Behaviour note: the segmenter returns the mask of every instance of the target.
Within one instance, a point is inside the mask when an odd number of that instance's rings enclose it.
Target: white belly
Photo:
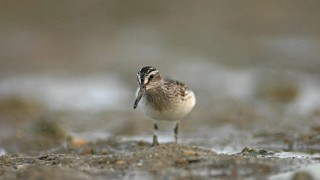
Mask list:
[[[149,117],[154,120],[163,120],[174,121],[178,121],[184,117],[192,110],[194,106],[196,101],[194,93],[192,91],[188,91],[187,96],[184,101],[180,101],[175,103],[171,103],[171,108],[164,110],[160,111],[153,108],[151,104],[148,103],[145,97],[142,97],[141,100],[138,105],[141,110]]]

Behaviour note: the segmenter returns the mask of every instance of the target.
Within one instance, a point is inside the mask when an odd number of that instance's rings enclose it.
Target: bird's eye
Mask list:
[[[149,77],[150,79],[154,79],[152,78],[155,76],[151,75]]]

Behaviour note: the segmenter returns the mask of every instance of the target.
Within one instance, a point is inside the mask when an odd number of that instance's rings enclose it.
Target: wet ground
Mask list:
[[[1,108],[0,177],[5,179],[18,178],[26,179],[43,178],[50,179],[54,178],[99,179],[111,178],[138,179],[163,178],[167,179],[230,178],[271,178],[275,179],[308,178],[320,178],[318,170],[320,166],[320,111],[314,103],[317,97],[316,90],[309,87],[318,87],[317,80],[312,76],[302,75],[297,78],[293,75],[279,76],[271,83],[260,74],[276,76],[277,72],[257,71],[252,72],[242,71],[230,78],[237,82],[238,91],[214,90],[220,97],[210,96],[211,100],[203,98],[203,94],[210,94],[210,90],[196,88],[198,104],[190,115],[181,121],[179,144],[173,144],[173,125],[168,122],[160,122],[159,147],[151,147],[152,122],[141,113],[131,107],[134,93],[127,91],[115,91],[110,99],[108,90],[104,91],[109,85],[116,89],[125,86],[121,81],[117,82],[97,77],[82,78],[82,82],[77,82],[77,78],[69,78],[59,79],[59,76],[27,76],[20,78],[10,78],[0,83],[0,91],[3,96],[0,103]],[[225,76],[233,76],[228,70],[222,69],[219,78],[225,78],[224,87],[233,86]],[[91,83],[86,90],[84,84]],[[49,79],[50,85],[44,85]],[[308,77],[308,84],[303,78]],[[50,87],[59,88],[51,91]],[[212,77],[211,83],[216,83]],[[49,98],[46,93],[52,94]],[[104,82],[103,87],[99,82]],[[243,82],[241,76],[245,77]]]
[[[107,141],[101,141],[84,146],[82,150],[72,148],[60,150],[46,154],[37,156],[1,156],[1,171],[2,177],[9,178],[24,178],[28,179],[39,178],[75,178],[79,179],[106,178],[148,179],[153,178],[171,179],[184,178],[188,179],[209,178],[230,178],[249,177],[262,178],[284,172],[290,171],[302,166],[306,166],[312,163],[317,162],[316,158],[305,159],[293,158],[280,158],[276,156],[272,157],[267,151],[259,151],[255,152],[251,151],[230,155],[222,154],[218,154],[210,150],[193,146],[172,144],[165,144],[151,148],[149,143],[142,141],[133,141],[119,142],[112,140]]]
[[[297,172],[285,177],[293,177],[300,173],[299,169],[316,165],[317,170],[319,167],[319,156],[312,157],[307,154],[302,155],[298,153],[290,155],[289,153],[278,150],[274,151],[262,149],[261,150],[245,148],[240,153],[231,154],[217,153],[207,148],[196,146],[182,145],[167,143],[151,148],[150,143],[143,141],[124,141],[112,138],[108,140],[101,140],[94,142],[89,142],[79,147],[75,144],[70,146],[56,148],[50,151],[43,151],[38,155],[4,155],[0,157],[1,162],[0,166],[1,178],[10,179],[20,178],[23,179],[33,179],[37,178],[46,179],[66,178],[70,179],[106,179],[104,178],[113,179],[117,178],[124,179],[148,179],[152,178],[179,179],[233,178],[245,178],[249,177],[258,178],[281,178],[281,173],[293,172]],[[303,177],[313,176],[317,178],[317,171],[314,171],[311,175],[309,171],[304,172]]]

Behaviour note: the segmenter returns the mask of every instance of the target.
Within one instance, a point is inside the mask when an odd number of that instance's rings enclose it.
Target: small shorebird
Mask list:
[[[196,100],[194,93],[192,91],[188,90],[186,85],[178,81],[167,79],[162,78],[158,70],[150,66],[146,66],[141,69],[137,74],[137,79],[139,86],[136,93],[136,98],[133,106],[134,110],[138,105],[139,101],[140,102],[139,106],[144,113],[153,120],[154,124],[154,131],[152,147],[159,145],[157,137],[157,132],[158,128],[157,121],[162,120],[172,121],[175,123],[174,134],[175,141],[177,144],[178,136],[178,124],[180,120],[190,112],[193,108],[195,104]]]

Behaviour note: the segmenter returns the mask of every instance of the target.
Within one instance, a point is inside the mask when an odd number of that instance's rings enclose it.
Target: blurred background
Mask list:
[[[236,151],[251,144],[257,146],[271,142],[278,148],[286,148],[290,138],[311,130],[320,130],[320,22],[320,1],[256,1],[252,0],[210,1],[145,1],[101,0],[55,1],[16,1],[2,0],[0,6],[0,154],[11,153],[30,153],[52,147],[64,141],[66,137],[74,137],[89,141],[114,137],[126,139],[151,141],[152,122],[140,112],[132,108],[136,86],[136,74],[141,67],[148,65],[154,66],[164,75],[184,82],[195,92],[197,99],[196,107],[188,117],[181,121],[181,142],[200,145],[222,151]],[[165,123],[161,128],[160,142],[173,140],[172,126]],[[281,142],[274,140],[280,136]],[[276,138],[264,139],[271,136]]]

